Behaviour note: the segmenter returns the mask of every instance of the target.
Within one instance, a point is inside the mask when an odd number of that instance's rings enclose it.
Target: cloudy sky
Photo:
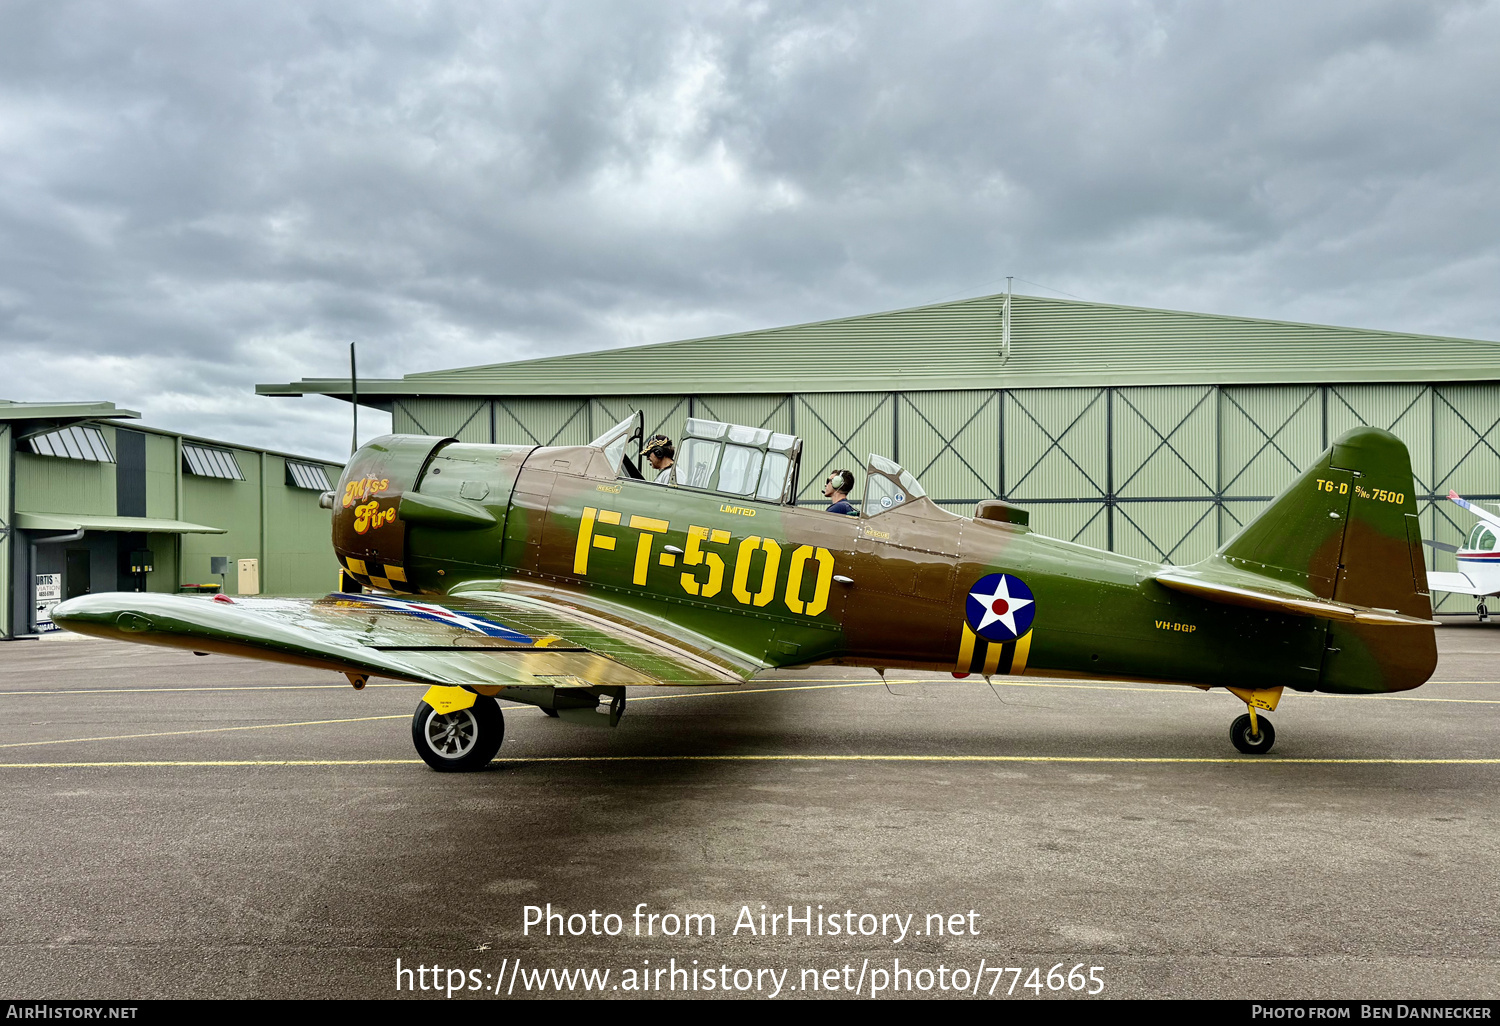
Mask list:
[[[331,400],[256,398],[254,384],[344,374],[349,341],[360,343],[362,375],[380,376],[772,326],[1000,291],[1006,274],[1088,300],[1500,339],[1500,6],[1495,3],[1281,2],[840,3],[280,2],[240,3],[0,0],[0,397],[108,400],[143,411],[151,425],[332,457],[347,452],[347,405]]]

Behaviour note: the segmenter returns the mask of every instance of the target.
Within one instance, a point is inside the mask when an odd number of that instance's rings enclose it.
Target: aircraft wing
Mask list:
[[[202,598],[144,593],[104,593],[76,598],[54,607],[52,621],[69,630],[119,639],[286,662],[347,673],[450,686],[466,686],[489,693],[491,687],[575,687],[641,685],[695,685],[739,683],[761,665],[748,657],[716,646],[712,641],[625,610],[587,609],[553,594],[509,594],[476,590],[438,603],[374,595],[332,594],[318,600]]]
[[[1481,508],[1458,495],[1456,491],[1450,490],[1448,498],[1456,504],[1473,514],[1493,527],[1500,528],[1500,517]]]
[[[1427,576],[1430,589],[1445,592],[1467,594],[1477,596],[1491,594],[1478,588],[1468,576],[1459,572],[1446,572],[1428,571]]]
[[[1393,611],[1362,608],[1328,601],[1312,593],[1244,571],[1221,565],[1205,569],[1200,567],[1170,567],[1154,575],[1154,579],[1163,586],[1224,604],[1318,617],[1326,619],[1392,626],[1435,626],[1437,621],[1404,615]]]

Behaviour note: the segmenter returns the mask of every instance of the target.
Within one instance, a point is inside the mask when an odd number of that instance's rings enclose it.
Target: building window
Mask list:
[[[74,425],[28,439],[31,451],[37,455],[97,462],[115,463],[114,457],[98,427]]]
[[[192,443],[183,442],[183,460],[186,471],[195,476],[234,480],[244,480],[244,476],[233,452]]]
[[[331,489],[324,466],[287,460],[285,464],[286,470],[286,484],[292,487],[321,492]]]

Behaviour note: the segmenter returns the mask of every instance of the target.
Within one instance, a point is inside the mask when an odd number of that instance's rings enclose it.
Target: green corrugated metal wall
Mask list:
[[[255,453],[232,449],[245,478],[243,482],[185,475],[183,479],[184,510],[183,519],[226,529],[226,533],[219,535],[189,534],[181,536],[181,570],[184,583],[209,583],[217,581],[219,577],[210,574],[210,556],[223,555],[233,559],[259,557],[260,541],[259,461]],[[225,581],[225,593],[238,594],[236,566],[231,562]]]
[[[114,516],[117,512],[115,485],[116,468],[114,464],[101,464],[84,461],[40,456],[24,451],[15,451],[17,497],[25,496],[20,508],[31,511],[65,511],[88,515]],[[99,424],[112,452],[116,449],[115,431],[111,426]]]
[[[329,511],[317,505],[318,493],[286,486],[285,459],[268,453],[265,457],[267,485],[266,498],[267,522],[273,529],[266,531],[266,550],[262,557],[261,589],[264,593],[279,595],[304,595],[325,593],[336,588],[338,579],[337,565],[332,556]],[[340,468],[324,465],[330,482],[337,484]]]
[[[1352,426],[1368,424],[1394,431],[1410,448],[1425,536],[1441,542],[1460,543],[1473,519],[1444,499],[1450,487],[1472,497],[1500,496],[1500,386],[1485,384],[1365,384],[1356,385],[1183,386],[670,396],[402,400],[395,405],[394,430],[442,434],[460,426],[466,439],[500,442],[577,445],[641,408],[646,411],[646,431],[679,437],[689,410],[693,415],[797,433],[805,440],[800,502],[816,504],[828,470],[844,466],[860,471],[870,451],[893,457],[915,474],[936,502],[967,515],[978,500],[999,495],[1031,510],[1033,527],[1041,533],[1131,555],[1179,564],[1196,562],[1234,534],[1333,439]],[[1453,570],[1452,555],[1428,549],[1430,567]],[[1469,598],[1449,595],[1442,609],[1467,609]]]
[[[146,452],[146,517],[165,519],[179,519],[176,504],[176,438],[147,432],[145,436]]]
[[[7,422],[0,422],[0,637],[8,637],[16,633],[17,625],[13,624],[14,606],[11,595],[15,589],[12,577],[14,536],[13,529],[12,453],[13,425]]]

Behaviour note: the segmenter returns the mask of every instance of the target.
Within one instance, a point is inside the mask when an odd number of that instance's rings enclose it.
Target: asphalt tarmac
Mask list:
[[[1226,694],[1146,685],[1007,679],[1004,683],[831,669],[785,673],[731,692],[635,691],[618,730],[593,730],[508,704],[502,758],[480,774],[435,774],[416,759],[408,724],[422,687],[377,682],[357,693],[337,674],[68,636],[0,645],[0,998],[377,997],[455,998],[514,999],[559,988],[538,970],[610,969],[594,992],[613,997],[683,993],[737,994],[788,999],[886,989],[879,997],[1037,997],[1080,996],[1092,966],[1106,997],[1489,999],[1500,995],[1500,628],[1467,620],[1439,628],[1439,682],[1397,697],[1286,696],[1273,717],[1279,740],[1271,757],[1241,757],[1228,743],[1228,724],[1244,707]],[[527,907],[549,904],[585,935],[522,933]],[[662,936],[653,915],[713,914],[714,936]],[[786,936],[787,905],[819,922]],[[759,933],[761,907],[784,914],[774,937]],[[639,904],[654,936],[634,935]]]

